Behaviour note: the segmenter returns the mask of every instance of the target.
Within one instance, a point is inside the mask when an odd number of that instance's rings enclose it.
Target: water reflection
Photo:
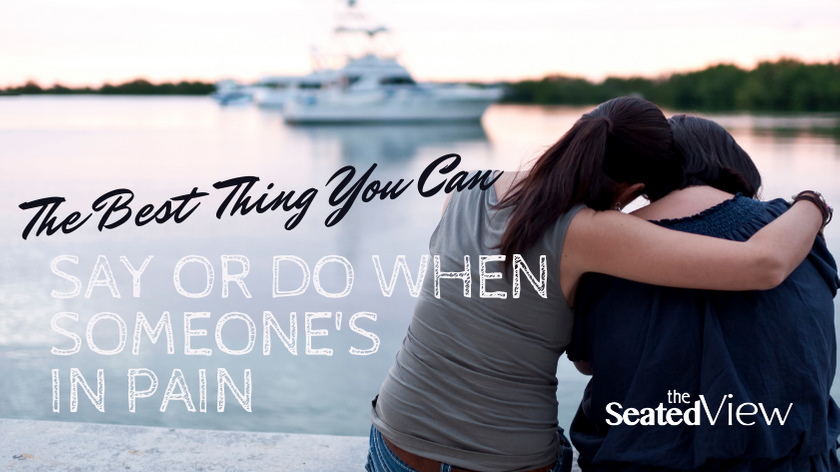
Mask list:
[[[288,132],[293,135],[301,135],[313,141],[335,141],[339,143],[340,153],[343,161],[350,164],[373,163],[394,163],[411,160],[417,156],[419,149],[427,146],[444,145],[455,147],[462,144],[487,142],[487,136],[481,123],[454,123],[442,124],[330,125],[288,126]]]
[[[840,114],[800,114],[760,115],[746,114],[724,115],[711,114],[706,117],[715,121],[732,132],[745,131],[758,135],[795,139],[806,138],[829,138],[835,143],[840,143]]]
[[[759,135],[772,136],[793,140],[824,140],[828,139],[832,141],[836,144],[840,144],[840,127],[832,127],[828,128],[820,127],[815,127],[811,128],[763,128],[753,129],[754,133]]]

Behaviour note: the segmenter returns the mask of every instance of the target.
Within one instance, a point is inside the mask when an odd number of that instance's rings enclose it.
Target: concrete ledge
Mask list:
[[[367,453],[368,438],[360,437],[172,429],[150,427],[60,422],[0,419],[0,469],[16,471],[126,471],[286,471],[290,472],[363,471]]]

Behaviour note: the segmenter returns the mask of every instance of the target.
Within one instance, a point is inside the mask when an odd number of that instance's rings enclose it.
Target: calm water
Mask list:
[[[392,361],[408,323],[414,300],[401,277],[390,297],[382,294],[372,258],[378,254],[388,283],[396,258],[403,254],[414,276],[440,213],[443,195],[423,199],[412,187],[394,200],[356,201],[338,225],[327,228],[323,221],[338,208],[327,200],[338,184],[327,179],[345,165],[355,166],[357,179],[374,164],[378,165],[369,180],[390,181],[417,179],[432,159],[454,151],[464,158],[459,168],[517,168],[559,137],[587,109],[496,106],[487,111],[482,125],[287,127],[279,114],[250,107],[225,109],[206,98],[0,97],[0,207],[2,254],[0,281],[0,417],[133,424],[176,427],[360,435],[367,434],[369,404]],[[840,204],[840,128],[837,116],[758,116],[745,114],[711,116],[729,129],[756,162],[764,178],[764,198],[787,197],[804,187],[822,190],[833,203]],[[53,215],[61,222],[74,211],[89,212],[91,204],[109,190],[130,189],[133,216],[147,203],[158,209],[171,198],[187,194],[195,187],[210,194],[190,201],[181,214],[199,202],[198,208],[181,223],[152,223],[139,227],[132,222],[97,232],[104,209],[72,233],[20,237],[36,210],[21,211],[18,204],[46,197],[65,197]],[[299,209],[215,217],[231,188],[215,189],[212,184],[241,176],[259,176],[251,191],[254,200],[266,192],[266,202],[294,190],[289,202],[302,204],[301,194],[311,187],[318,191],[298,225],[290,231],[282,227]],[[275,280],[273,257],[295,255],[312,274],[322,256],[341,255],[353,268],[353,281],[345,297],[322,296],[312,278],[298,296],[273,297],[274,290],[290,292],[304,285],[301,267],[290,261],[280,262]],[[563,357],[558,368],[561,425],[568,426],[587,380]],[[132,352],[138,311],[153,325],[167,312],[171,319],[174,354],[167,353],[165,333],[155,345],[143,334],[136,354]],[[246,412],[227,386],[225,412],[217,412],[218,369],[225,369],[237,389],[244,390],[245,369],[251,369],[252,412]],[[105,390],[101,413],[81,391],[77,412],[71,412],[70,383],[75,368],[95,391],[97,370],[101,368]],[[348,288],[345,266],[334,262],[323,265],[316,285],[325,293],[339,294]],[[208,349],[212,355],[185,355],[185,317],[192,315],[190,349]],[[271,331],[266,350],[263,317],[267,311],[288,340]],[[133,413],[128,402],[129,369],[143,369],[135,376],[137,397]],[[840,222],[827,230],[830,248],[840,252]],[[221,326],[221,344],[214,338],[218,320],[229,312],[241,313]],[[53,412],[52,371],[57,370],[59,412]],[[135,271],[151,256],[137,287],[123,257]],[[179,260],[196,255],[179,271],[181,294],[172,278]],[[79,338],[78,354],[52,355],[51,348],[72,349]],[[50,265],[60,256],[74,256],[55,262],[65,278],[54,274]],[[126,211],[118,209],[105,223],[117,222]],[[157,390],[148,394],[152,373],[158,380]],[[51,329],[52,318],[63,311],[79,314],[62,316]],[[376,351],[367,355],[352,355],[352,349]],[[120,320],[125,327],[125,345],[121,347]],[[206,263],[215,277],[208,283]],[[196,411],[188,412],[187,395]]]

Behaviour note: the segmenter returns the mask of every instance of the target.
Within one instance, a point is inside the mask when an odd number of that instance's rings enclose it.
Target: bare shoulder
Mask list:
[[[617,211],[608,210],[602,211],[598,211],[585,207],[578,211],[573,218],[567,231],[571,234],[587,235],[594,231],[599,231],[605,229],[614,229],[616,225],[620,225],[627,218],[635,218]]]
[[[735,197],[734,195],[709,186],[693,186],[674,191],[654,202],[633,212],[632,215],[647,220],[657,220],[681,218],[695,215],[705,210]]]
[[[646,220],[654,220],[658,218],[658,202],[654,202],[638,209],[628,214]]]

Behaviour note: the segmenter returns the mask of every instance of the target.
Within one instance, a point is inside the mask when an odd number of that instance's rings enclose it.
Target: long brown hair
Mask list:
[[[609,209],[615,197],[617,183],[645,183],[645,194],[655,200],[671,191],[670,182],[678,182],[681,169],[680,159],[674,148],[671,129],[662,111],[651,102],[635,97],[619,97],[603,103],[594,110],[582,116],[559,140],[537,159],[526,177],[519,181],[499,203],[500,208],[513,207],[512,214],[501,240],[500,250],[510,261],[513,254],[520,253],[533,245],[542,234],[563,214],[581,202],[596,210]]]

